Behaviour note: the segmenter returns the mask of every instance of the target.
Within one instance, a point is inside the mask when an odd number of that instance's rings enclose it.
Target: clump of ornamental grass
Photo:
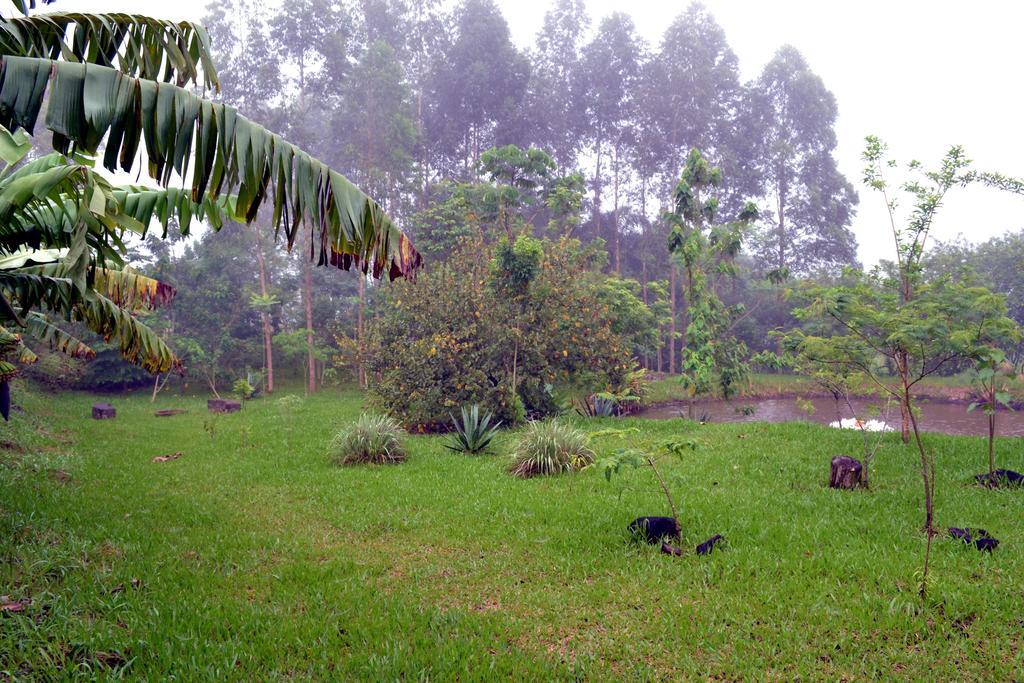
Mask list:
[[[336,437],[331,448],[331,460],[333,464],[341,466],[364,464],[395,464],[403,462],[408,458],[402,442],[405,432],[395,419],[382,415],[362,414],[356,422],[343,430]]]
[[[533,422],[528,425],[513,447],[511,464],[509,470],[513,475],[524,478],[542,475],[553,475],[580,470],[594,461],[594,452],[588,447],[587,437],[580,431],[557,421]]]

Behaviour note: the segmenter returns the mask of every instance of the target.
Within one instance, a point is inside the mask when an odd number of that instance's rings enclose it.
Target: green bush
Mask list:
[[[463,406],[461,410],[461,423],[452,416],[452,420],[455,430],[445,447],[456,452],[474,455],[486,452],[498,432],[501,422],[491,425],[493,414],[489,413],[481,417],[479,406],[475,404],[468,408]]]
[[[233,385],[233,393],[241,400],[249,400],[255,395],[256,390],[246,378],[238,378]]]
[[[415,283],[393,282],[368,335],[367,362],[373,395],[377,405],[414,431],[448,431],[450,414],[460,405],[477,404],[507,426],[560,413],[557,393],[587,394],[619,390],[635,366],[630,341],[614,330],[613,315],[597,294],[603,278],[600,255],[572,240],[540,241],[520,236],[514,249],[502,241],[494,249],[480,240],[464,243],[449,259],[422,274]]]
[[[514,446],[509,471],[516,476],[526,478],[541,475],[551,475],[577,471],[594,462],[594,453],[589,447],[585,434],[569,426],[557,421],[530,423]]]
[[[337,465],[378,464],[395,464],[405,461],[408,457],[401,440],[405,432],[395,420],[387,416],[363,414],[355,423],[338,434],[331,447],[331,461]]]

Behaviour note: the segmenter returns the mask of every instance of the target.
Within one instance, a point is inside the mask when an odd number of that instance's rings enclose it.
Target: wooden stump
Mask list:
[[[231,413],[241,411],[241,402],[232,400],[220,399],[208,399],[208,411],[216,413]]]
[[[116,417],[116,410],[110,403],[97,403],[92,406],[92,418],[100,420],[105,419],[112,419]]]
[[[862,486],[862,475],[863,467],[860,461],[846,456],[837,456],[831,460],[831,471],[829,485],[831,488],[842,489],[853,489]]]

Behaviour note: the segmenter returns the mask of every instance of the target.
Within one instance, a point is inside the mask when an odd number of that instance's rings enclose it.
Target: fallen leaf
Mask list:
[[[5,613],[16,613],[23,612],[27,605],[31,604],[31,600],[27,599],[18,601],[11,600],[9,596],[0,596],[0,612]]]
[[[71,475],[65,471],[58,469],[49,469],[48,474],[51,479],[60,483],[66,483],[71,480]]]

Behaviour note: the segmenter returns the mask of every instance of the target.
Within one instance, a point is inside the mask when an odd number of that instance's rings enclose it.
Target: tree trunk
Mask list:
[[[853,458],[845,456],[838,456],[832,459],[829,486],[838,489],[854,489],[866,484],[861,462]]]
[[[780,270],[786,266],[785,252],[785,225],[786,195],[788,191],[787,183],[784,174],[784,169],[780,169],[778,195],[778,261],[777,266]]]
[[[620,233],[619,218],[619,196],[620,192],[619,153],[619,146],[617,143],[614,149],[613,166],[613,241],[614,267],[616,275],[621,275]]]
[[[995,469],[994,448],[996,429],[996,423],[995,402],[993,397],[990,406],[992,411],[988,418],[988,429],[989,427],[988,439],[989,476],[992,481],[995,482]]]
[[[365,390],[368,386],[368,380],[365,368],[364,361],[365,352],[364,347],[364,337],[365,321],[364,316],[365,300],[366,278],[360,272],[358,284],[357,321],[356,327],[357,365],[358,380],[361,389]]]
[[[669,372],[674,375],[677,371],[676,356],[677,321],[678,311],[677,282],[677,270],[674,264],[670,263],[670,291],[671,313],[669,341]]]
[[[904,444],[909,444],[910,441],[911,429],[910,398],[908,393],[906,400],[900,402],[901,418],[901,439]],[[907,387],[909,384],[909,356],[907,352],[898,352],[896,355],[896,367],[902,386]]]
[[[303,263],[303,296],[305,311],[306,327],[308,381],[307,390],[309,394],[313,394],[316,390],[315,358],[314,347],[313,312],[312,293],[312,263],[308,257]],[[312,242],[312,236],[309,241]]]
[[[601,181],[602,153],[602,142],[600,133],[595,141],[596,149],[596,155],[594,183],[594,205],[593,210],[594,234],[599,236],[601,224],[600,216],[601,210],[601,194],[602,190]]]
[[[264,346],[265,384],[265,390],[267,394],[272,394],[274,390],[274,372],[273,368],[272,329],[270,314],[266,308],[261,308],[260,314]],[[269,292],[267,271],[260,238],[256,232],[256,256],[259,272],[260,295],[265,299]]]

